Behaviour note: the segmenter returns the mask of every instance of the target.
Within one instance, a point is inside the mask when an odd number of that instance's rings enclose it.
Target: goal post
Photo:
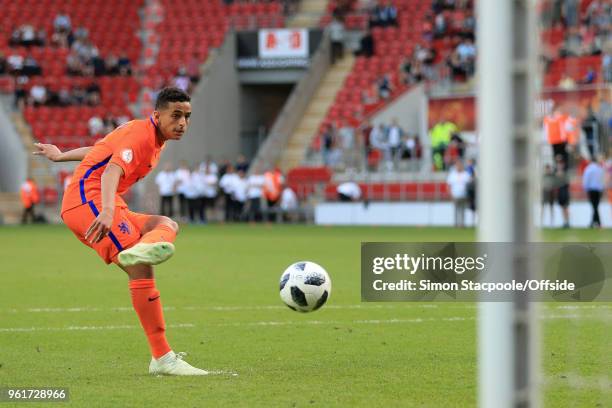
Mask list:
[[[478,130],[480,145],[478,188],[479,221],[478,240],[484,242],[526,243],[534,240],[533,206],[535,202],[537,175],[535,155],[536,138],[534,115],[537,75],[537,45],[536,0],[518,0],[486,1],[477,1],[478,81],[477,99],[478,107]],[[539,407],[537,380],[538,365],[536,312],[525,294],[515,297],[514,302],[480,302],[478,310],[478,399],[480,407]],[[527,254],[516,246],[510,246],[504,265],[492,273],[507,279],[532,276],[534,272]]]

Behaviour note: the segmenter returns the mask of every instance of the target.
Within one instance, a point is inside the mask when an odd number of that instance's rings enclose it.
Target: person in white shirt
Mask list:
[[[362,194],[361,189],[358,184],[352,181],[342,183],[337,187],[338,199],[343,202],[358,201],[361,197]]]
[[[201,224],[207,223],[205,200],[204,196],[206,189],[206,183],[205,179],[206,175],[205,171],[201,171],[197,166],[192,172],[190,181],[194,187],[197,191],[197,198],[195,199],[193,212],[197,215]]]
[[[186,219],[188,211],[188,204],[187,200],[185,196],[185,190],[186,186],[189,181],[191,173],[186,162],[182,161],[180,166],[175,172],[175,186],[176,190],[179,200],[179,214],[182,219]]]
[[[459,160],[457,160],[454,167],[450,171],[447,178],[447,183],[450,189],[451,196],[454,202],[455,208],[455,227],[465,227],[465,211],[468,201],[468,186],[472,178],[470,174],[464,168],[463,163]]]
[[[216,199],[218,192],[218,178],[217,174],[212,165],[215,163],[208,162],[204,169],[203,186],[203,210],[207,219],[209,218],[206,214],[208,209],[213,209],[215,206]]]
[[[160,203],[160,214],[169,217],[173,217],[173,212],[175,189],[175,173],[172,169],[171,163],[166,163],[161,171],[156,175],[155,182],[158,187],[161,202]]]
[[[204,160],[200,165],[200,170],[203,171],[207,172],[207,171],[216,175],[220,174],[219,173],[219,169],[218,165],[214,162],[210,156],[206,156]]]
[[[397,118],[394,118],[388,132],[388,142],[390,153],[391,159],[395,168],[397,167],[397,162],[399,158],[399,154],[403,135],[403,130],[399,124]]]
[[[285,221],[292,220],[297,210],[299,205],[297,196],[295,192],[289,187],[285,187],[282,192],[280,200],[280,208],[283,214],[283,218]]]
[[[199,210],[198,206],[199,202],[200,195],[199,180],[199,172],[194,170],[189,173],[189,178],[183,182],[183,193],[187,203],[189,219],[190,223],[195,223],[196,219],[196,215]]]
[[[248,188],[247,192],[248,206],[248,212],[247,217],[249,222],[261,220],[261,202],[263,194],[263,189],[266,182],[264,175],[259,172],[256,168],[253,173],[247,178]]]
[[[234,170],[233,166],[228,163],[226,171],[219,181],[219,186],[223,194],[224,200],[224,220],[227,222],[231,221],[235,218],[234,215],[236,206],[235,201],[233,197],[234,188],[238,177]]]
[[[248,195],[247,197],[249,186],[245,171],[241,170],[237,174],[238,178],[234,179],[234,183],[232,195],[234,202],[235,207],[233,217],[233,221],[240,221],[243,217],[243,213],[245,205],[247,201]]]

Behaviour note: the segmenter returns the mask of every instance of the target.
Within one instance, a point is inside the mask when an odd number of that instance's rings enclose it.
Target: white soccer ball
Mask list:
[[[308,261],[302,261],[291,265],[282,273],[280,281],[280,296],[283,302],[290,308],[296,311],[303,312],[309,312],[317,310],[325,304],[331,293],[331,280],[325,269],[316,263]]]

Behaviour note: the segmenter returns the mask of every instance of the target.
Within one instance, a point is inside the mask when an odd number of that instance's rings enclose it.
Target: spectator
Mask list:
[[[379,19],[380,25],[383,27],[393,26],[397,26],[397,21],[398,13],[396,8],[393,4],[392,0],[387,0],[385,6],[380,10]]]
[[[11,36],[9,40],[9,46],[12,47],[16,47],[21,45],[21,28],[19,27],[20,28],[16,28],[12,31]]]
[[[241,171],[245,173],[248,172],[249,167],[249,163],[245,156],[243,154],[239,154],[237,158],[235,166],[237,172]]]
[[[21,223],[26,224],[29,218],[32,223],[36,222],[35,206],[39,203],[40,199],[38,188],[36,182],[31,178],[27,178],[26,182],[21,185],[20,192],[21,199],[24,209],[22,214]]]
[[[558,85],[560,89],[565,90],[574,90],[576,87],[576,83],[574,79],[566,73],[564,73],[562,78],[560,80]]]
[[[378,79],[377,83],[378,91],[378,95],[380,99],[389,99],[393,91],[393,87],[391,82],[390,77],[387,73]]]
[[[565,25],[568,27],[574,27],[578,25],[579,21],[579,6],[580,0],[563,0],[563,6],[565,21]]]
[[[47,39],[47,34],[45,30],[43,29],[39,29],[36,34],[34,45],[38,46],[43,47],[46,45]]]
[[[225,222],[228,222],[234,220],[235,216],[234,217],[236,207],[235,202],[233,195],[236,184],[238,177],[234,170],[234,167],[230,163],[226,163],[221,170],[223,174],[219,181],[219,187],[220,187],[224,197],[224,218]],[[222,171],[224,167],[225,171]]]
[[[189,223],[195,223],[196,219],[196,215],[200,215],[200,222],[206,222],[202,217],[202,213],[200,210],[201,199],[200,201],[201,188],[200,190],[201,181],[199,171],[193,169],[188,169],[189,173],[182,184],[182,189],[184,197],[187,203]]]
[[[461,228],[465,226],[465,211],[467,204],[468,195],[467,194],[468,185],[471,181],[471,177],[465,169],[461,160],[457,160],[454,166],[448,174],[447,181],[454,204],[455,208],[455,227],[459,227]]]
[[[104,63],[105,71],[107,75],[111,75],[111,76],[120,74],[119,73],[119,61],[116,55],[112,53],[109,53],[106,57]]]
[[[35,106],[42,106],[46,104],[48,95],[47,94],[47,90],[45,86],[41,84],[35,84],[30,90],[30,104],[33,104]]]
[[[29,81],[28,77],[24,76],[18,76],[15,81],[14,102],[14,107],[18,109],[23,110],[26,104],[27,100],[28,94],[26,90],[26,85]]]
[[[40,66],[36,60],[35,60],[31,54],[28,54],[23,61],[22,74],[28,76],[35,76],[42,75],[42,70]]]
[[[336,138],[335,129],[333,124],[329,124],[325,130],[322,135],[322,151],[323,161],[325,166],[333,166],[333,151],[336,145]]]
[[[24,57],[21,55],[16,53],[9,55],[7,61],[9,69],[9,73],[13,75],[25,75],[22,73],[24,61]]]
[[[7,73],[8,69],[8,65],[5,57],[3,52],[1,50],[0,52],[0,75]]]
[[[208,219],[207,210],[214,208],[218,192],[217,189],[218,179],[216,165],[213,161],[208,161],[203,169],[204,173],[203,184],[204,182],[202,196],[203,194],[203,209],[205,218]]]
[[[169,217],[173,217],[174,197],[174,189],[176,182],[175,177],[175,173],[172,169],[172,165],[170,163],[166,163],[163,168],[163,170],[159,172],[155,178],[155,182],[158,187],[160,198],[160,214]]]
[[[219,168],[217,164],[215,162],[210,155],[207,155],[204,159],[199,168],[202,171],[208,172],[212,173],[216,175],[219,173]]]
[[[104,123],[102,119],[98,116],[96,115],[91,117],[88,121],[88,125],[90,136],[94,137],[102,135],[104,132]]]
[[[345,31],[344,24],[335,16],[329,26],[330,35],[331,43],[331,64],[335,64],[336,61],[344,57],[344,29]]]
[[[457,126],[452,122],[443,118],[431,129],[431,142],[434,165],[437,170],[443,170],[445,167],[444,159],[446,150],[451,141],[452,135],[458,131]]]
[[[96,106],[100,104],[101,100],[101,90],[99,85],[95,82],[92,82],[86,87],[85,92],[86,92],[87,104],[90,106]]]
[[[582,123],[582,129],[585,136],[585,140],[588,152],[590,157],[594,157],[599,154],[599,146],[600,126],[594,111],[590,103],[587,109],[587,114],[585,118]]]
[[[542,183],[542,208],[541,213],[542,225],[544,225],[544,219],[546,207],[548,207],[550,216],[550,225],[554,225],[554,204],[555,200],[556,178],[551,165],[547,163],[544,169],[544,173]]]
[[[393,118],[392,123],[388,130],[388,141],[390,152],[391,160],[395,169],[397,166],[397,162],[399,159],[402,141],[404,135],[404,131],[399,124],[397,118]]]
[[[569,215],[570,193],[569,176],[566,162],[561,154],[555,156],[555,174],[556,182],[557,200],[562,210],[563,220],[563,228],[570,228],[569,219]]]
[[[131,62],[127,55],[128,54],[122,53],[119,58],[118,64],[119,70],[119,74],[122,76],[127,76],[132,75],[132,71]]]
[[[567,148],[567,141],[564,136],[563,129],[565,123],[566,117],[559,108],[555,108],[552,115],[546,115],[543,121],[544,129],[544,133],[547,140],[552,149],[553,157],[561,156],[563,161],[567,163],[569,158]]]
[[[593,213],[590,228],[601,228],[601,223],[598,208],[601,198],[605,188],[605,171],[603,165],[603,157],[593,157],[589,165],[585,168],[582,181],[584,190],[587,194],[589,200],[591,204]]]
[[[188,185],[190,182],[191,173],[186,161],[182,161],[179,167],[175,172],[175,179],[176,183],[175,187],[178,194],[179,202],[179,214],[182,219],[186,219],[188,214],[188,203],[186,195],[186,191],[191,187]]]
[[[188,92],[191,84],[191,81],[188,75],[185,67],[180,67],[177,73],[177,74],[174,79],[174,86],[186,92]]]
[[[365,107],[370,106],[375,104],[378,103],[378,94],[377,85],[373,83],[368,89],[363,89],[361,92],[361,100]]]
[[[272,215],[270,210],[274,208],[278,203],[281,196],[281,192],[284,181],[282,173],[279,168],[275,168],[269,170],[264,173],[264,179],[263,194],[266,200],[268,212],[268,220],[271,221],[271,217]]]
[[[435,16],[434,21],[434,38],[439,38],[443,37],[446,33],[447,28],[446,19],[444,13],[440,13]]]
[[[75,84],[72,89],[72,97],[73,101],[76,105],[80,105],[85,104],[87,100],[87,96],[86,92],[84,88],[77,84]]]
[[[198,58],[198,55],[194,53],[188,63],[187,68],[187,73],[190,79],[192,84],[194,84],[198,82],[200,78],[200,70],[201,60],[202,59]]]
[[[67,33],[71,31],[71,20],[69,15],[64,11],[60,11],[56,16],[53,23],[55,31],[58,32],[63,33]]]
[[[416,159],[420,159],[421,155],[422,148],[418,134],[410,135],[406,134],[403,139],[401,157],[403,159],[411,160]]]
[[[246,176],[246,172],[243,170],[237,170],[237,177],[234,182],[234,188],[232,194],[234,202],[235,208],[234,216],[233,221],[241,221],[244,216],[245,205],[247,201],[248,197],[248,189],[249,185]]]
[[[381,123],[377,126],[373,127],[371,132],[369,135],[369,144],[371,148],[383,151],[386,150],[387,146],[386,130],[384,124]]]
[[[597,77],[597,73],[596,72],[592,66],[589,66],[588,71],[580,82],[580,84],[591,84],[595,83]]]
[[[20,27],[20,42],[22,46],[28,47],[36,45],[36,33],[35,28],[29,24],[25,24]]]
[[[78,56],[76,52],[72,51],[68,55],[66,59],[66,71],[68,75],[78,76],[83,74],[83,64]]]
[[[298,209],[299,205],[298,199],[296,193],[289,187],[285,187],[282,192],[280,200],[280,208],[282,212],[284,221],[292,221]]]
[[[263,194],[263,189],[266,182],[265,176],[255,168],[252,174],[247,177],[247,198],[248,202],[247,221],[252,222],[261,220],[261,202]]]
[[[348,181],[350,182],[345,182],[338,185],[337,188],[338,199],[343,202],[352,202],[359,201],[362,195],[361,189],[359,185],[352,181]]]
[[[359,49],[355,53],[356,56],[364,56],[369,58],[373,56],[375,52],[375,43],[372,34],[371,30],[368,29],[364,35],[361,39]]]

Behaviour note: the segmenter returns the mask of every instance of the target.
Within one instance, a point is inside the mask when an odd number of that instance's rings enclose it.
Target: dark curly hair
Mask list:
[[[178,88],[174,87],[166,87],[160,91],[157,97],[155,106],[155,110],[163,109],[167,107],[168,103],[175,102],[190,102],[190,96],[185,92]]]

